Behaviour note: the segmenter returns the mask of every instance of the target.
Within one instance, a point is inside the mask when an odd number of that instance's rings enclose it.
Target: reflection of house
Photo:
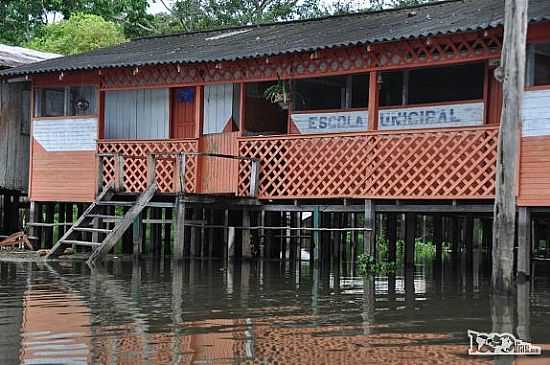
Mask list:
[[[21,328],[22,340],[21,361],[25,364],[42,364],[46,361],[53,363],[90,364],[92,343],[90,338],[91,332],[90,327],[91,323],[90,310],[76,293],[64,293],[59,291],[47,299],[45,292],[39,289],[28,288],[24,296],[24,319]]]
[[[30,111],[31,101],[30,97],[31,83],[29,78],[21,77],[7,81],[3,80],[0,84],[0,194],[4,198],[3,203],[0,208],[0,216],[5,216],[0,222],[0,233],[11,234],[19,228],[18,209],[20,195],[28,193],[30,123],[31,115]],[[0,44],[0,70],[11,68],[57,57],[58,55],[36,51],[28,49]]]

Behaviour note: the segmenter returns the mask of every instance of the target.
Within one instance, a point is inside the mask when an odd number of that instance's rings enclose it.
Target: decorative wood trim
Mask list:
[[[310,52],[295,53],[270,57],[265,57],[218,63],[152,65],[140,67],[140,72],[134,76],[133,68],[115,68],[102,70],[100,88],[105,89],[167,87],[234,82],[269,81],[278,79],[293,79],[322,76],[343,75],[381,70],[412,68],[427,66],[434,66],[496,59],[500,58],[502,28],[480,32],[473,32],[377,44],[369,46],[370,51],[363,46],[334,48],[317,51],[318,57],[312,58]]]

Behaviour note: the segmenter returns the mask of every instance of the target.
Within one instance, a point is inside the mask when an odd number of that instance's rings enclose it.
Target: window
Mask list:
[[[40,88],[35,90],[35,117],[79,116],[82,115],[92,115],[96,114],[96,89],[92,86],[78,86],[74,87]]]
[[[294,110],[297,111],[362,108],[368,107],[369,87],[369,74],[357,74],[353,75],[302,79],[294,81]]]
[[[227,84],[209,85],[204,86],[204,105],[203,134],[209,134],[222,133],[226,130],[234,130],[240,123],[240,85],[236,84],[226,83]]]
[[[447,67],[418,69],[409,71],[389,72],[382,73],[382,84],[380,94],[380,106],[410,105],[454,101],[473,100],[482,99],[485,73],[485,66],[480,63]]]
[[[545,44],[537,44],[532,46],[534,69],[534,73],[532,81],[527,84],[538,86],[543,85],[550,85],[550,42]]]
[[[243,133],[246,135],[267,135],[286,134],[288,125],[288,110],[282,106],[267,99],[265,94],[267,90],[277,84],[273,82],[260,82],[258,83],[248,83],[244,85],[245,89],[244,108],[245,108],[244,119],[244,129]]]

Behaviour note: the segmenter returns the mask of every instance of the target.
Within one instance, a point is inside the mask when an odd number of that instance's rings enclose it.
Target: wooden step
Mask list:
[[[122,218],[122,217],[110,215],[98,214],[90,214],[85,218],[93,218],[113,220],[121,220]]]
[[[76,231],[88,232],[97,233],[109,233],[113,230],[107,229],[96,228],[78,227],[74,227],[73,229]]]
[[[130,207],[135,205],[135,202],[121,201],[100,201],[95,204],[98,206],[111,206]]]
[[[101,246],[103,244],[101,243],[93,242],[74,240],[62,240],[61,242],[65,244],[82,246],[95,247]]]

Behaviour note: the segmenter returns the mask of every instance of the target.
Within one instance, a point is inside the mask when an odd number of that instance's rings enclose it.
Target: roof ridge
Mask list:
[[[360,11],[329,15],[304,19],[296,19],[244,25],[237,25],[201,30],[186,32],[179,32],[139,37],[130,40],[129,42],[152,39],[157,39],[190,35],[211,33],[232,30],[249,29],[281,25],[296,24],[314,22],[340,18],[360,16],[403,11],[420,8],[438,6],[450,3],[473,1],[471,0],[433,0],[433,1],[426,3],[401,7],[378,10],[368,10]]]

